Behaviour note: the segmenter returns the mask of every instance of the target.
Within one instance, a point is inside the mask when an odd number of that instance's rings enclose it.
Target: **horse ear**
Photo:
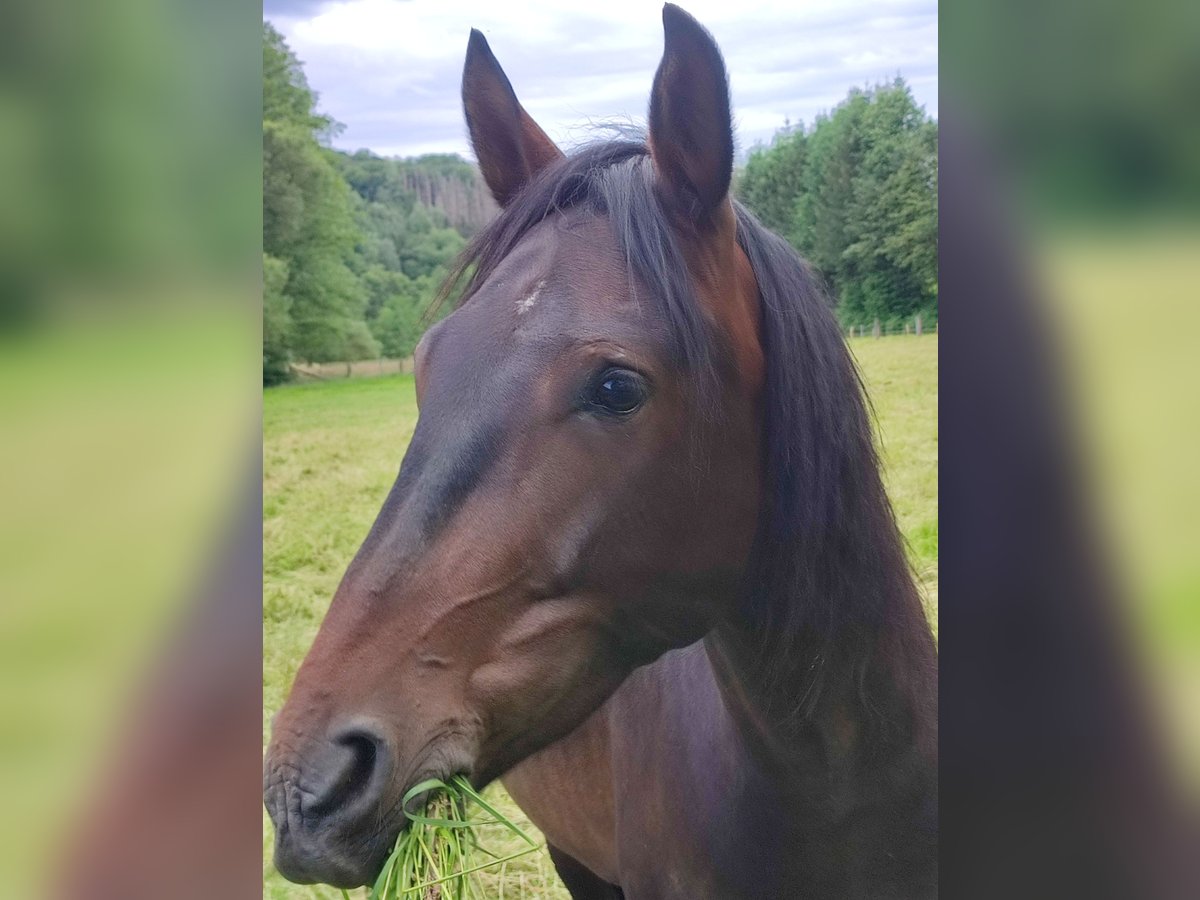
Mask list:
[[[713,38],[692,16],[669,2],[662,8],[666,47],[652,89],[649,117],[650,150],[664,199],[685,216],[699,223],[706,221],[727,195],[731,178],[733,158],[733,138],[727,77],[721,54]]]
[[[497,202],[504,207],[538,171],[564,155],[521,106],[508,79],[480,31],[472,28],[463,72],[462,93],[465,115],[473,147],[485,180]]]

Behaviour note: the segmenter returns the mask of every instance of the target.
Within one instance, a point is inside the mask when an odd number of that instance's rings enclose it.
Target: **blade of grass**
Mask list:
[[[526,842],[532,847],[536,847],[535,842],[506,817],[485,800],[470,784],[463,776],[456,776],[455,781],[458,788],[472,800],[493,816],[497,824],[503,825]]]
[[[500,867],[500,892],[504,894],[504,879],[508,874],[508,862],[541,849],[523,830],[480,795],[463,775],[456,775],[448,781],[428,779],[410,788],[403,797],[401,806],[409,822],[401,832],[370,894],[370,900],[427,900],[435,896],[442,900],[485,900],[485,890],[480,874],[485,869]],[[500,856],[481,845],[478,828],[499,826],[517,835],[530,846],[515,853]],[[424,793],[425,799],[419,812],[411,810],[409,804]],[[478,853],[487,858],[473,864],[471,857]],[[515,873],[524,885],[524,873]]]
[[[456,878],[480,871],[503,862],[508,862],[535,852],[540,848],[536,846],[525,848],[502,858],[498,861],[491,861],[470,867],[439,879],[429,880],[413,886],[407,890],[416,891],[440,884],[452,878]]]

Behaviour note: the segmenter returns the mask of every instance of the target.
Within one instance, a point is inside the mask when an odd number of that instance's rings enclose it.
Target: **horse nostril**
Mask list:
[[[380,789],[376,775],[385,763],[386,748],[382,739],[359,728],[335,735],[320,755],[321,759],[313,760],[313,800],[305,812],[318,817],[343,809],[365,795],[369,797]]]

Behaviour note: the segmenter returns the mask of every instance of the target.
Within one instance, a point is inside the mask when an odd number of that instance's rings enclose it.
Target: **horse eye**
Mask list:
[[[620,415],[626,415],[633,412],[644,402],[647,392],[644,379],[636,373],[625,369],[612,368],[605,371],[594,384],[587,399],[590,406],[604,412]]]

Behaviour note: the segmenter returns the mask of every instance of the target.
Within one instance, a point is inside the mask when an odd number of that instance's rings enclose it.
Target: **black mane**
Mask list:
[[[849,676],[861,695],[890,678],[881,671],[872,671],[871,661],[882,648],[901,672],[911,663],[910,642],[929,638],[897,633],[921,607],[880,475],[862,383],[817,276],[789,244],[762,226],[740,203],[735,202],[738,241],[750,262],[760,289],[763,351],[765,357],[764,506],[744,594],[745,613],[756,643],[762,679],[773,686],[781,721],[802,722],[815,708],[828,681]],[[466,302],[529,230],[555,213],[581,208],[608,218],[630,269],[644,285],[653,285],[652,298],[670,327],[679,364],[693,371],[700,384],[716,375],[717,340],[694,295],[691,279],[670,219],[657,198],[647,144],[639,141],[619,140],[591,145],[540,172],[467,247],[442,292],[442,299],[465,279],[460,303]]]

